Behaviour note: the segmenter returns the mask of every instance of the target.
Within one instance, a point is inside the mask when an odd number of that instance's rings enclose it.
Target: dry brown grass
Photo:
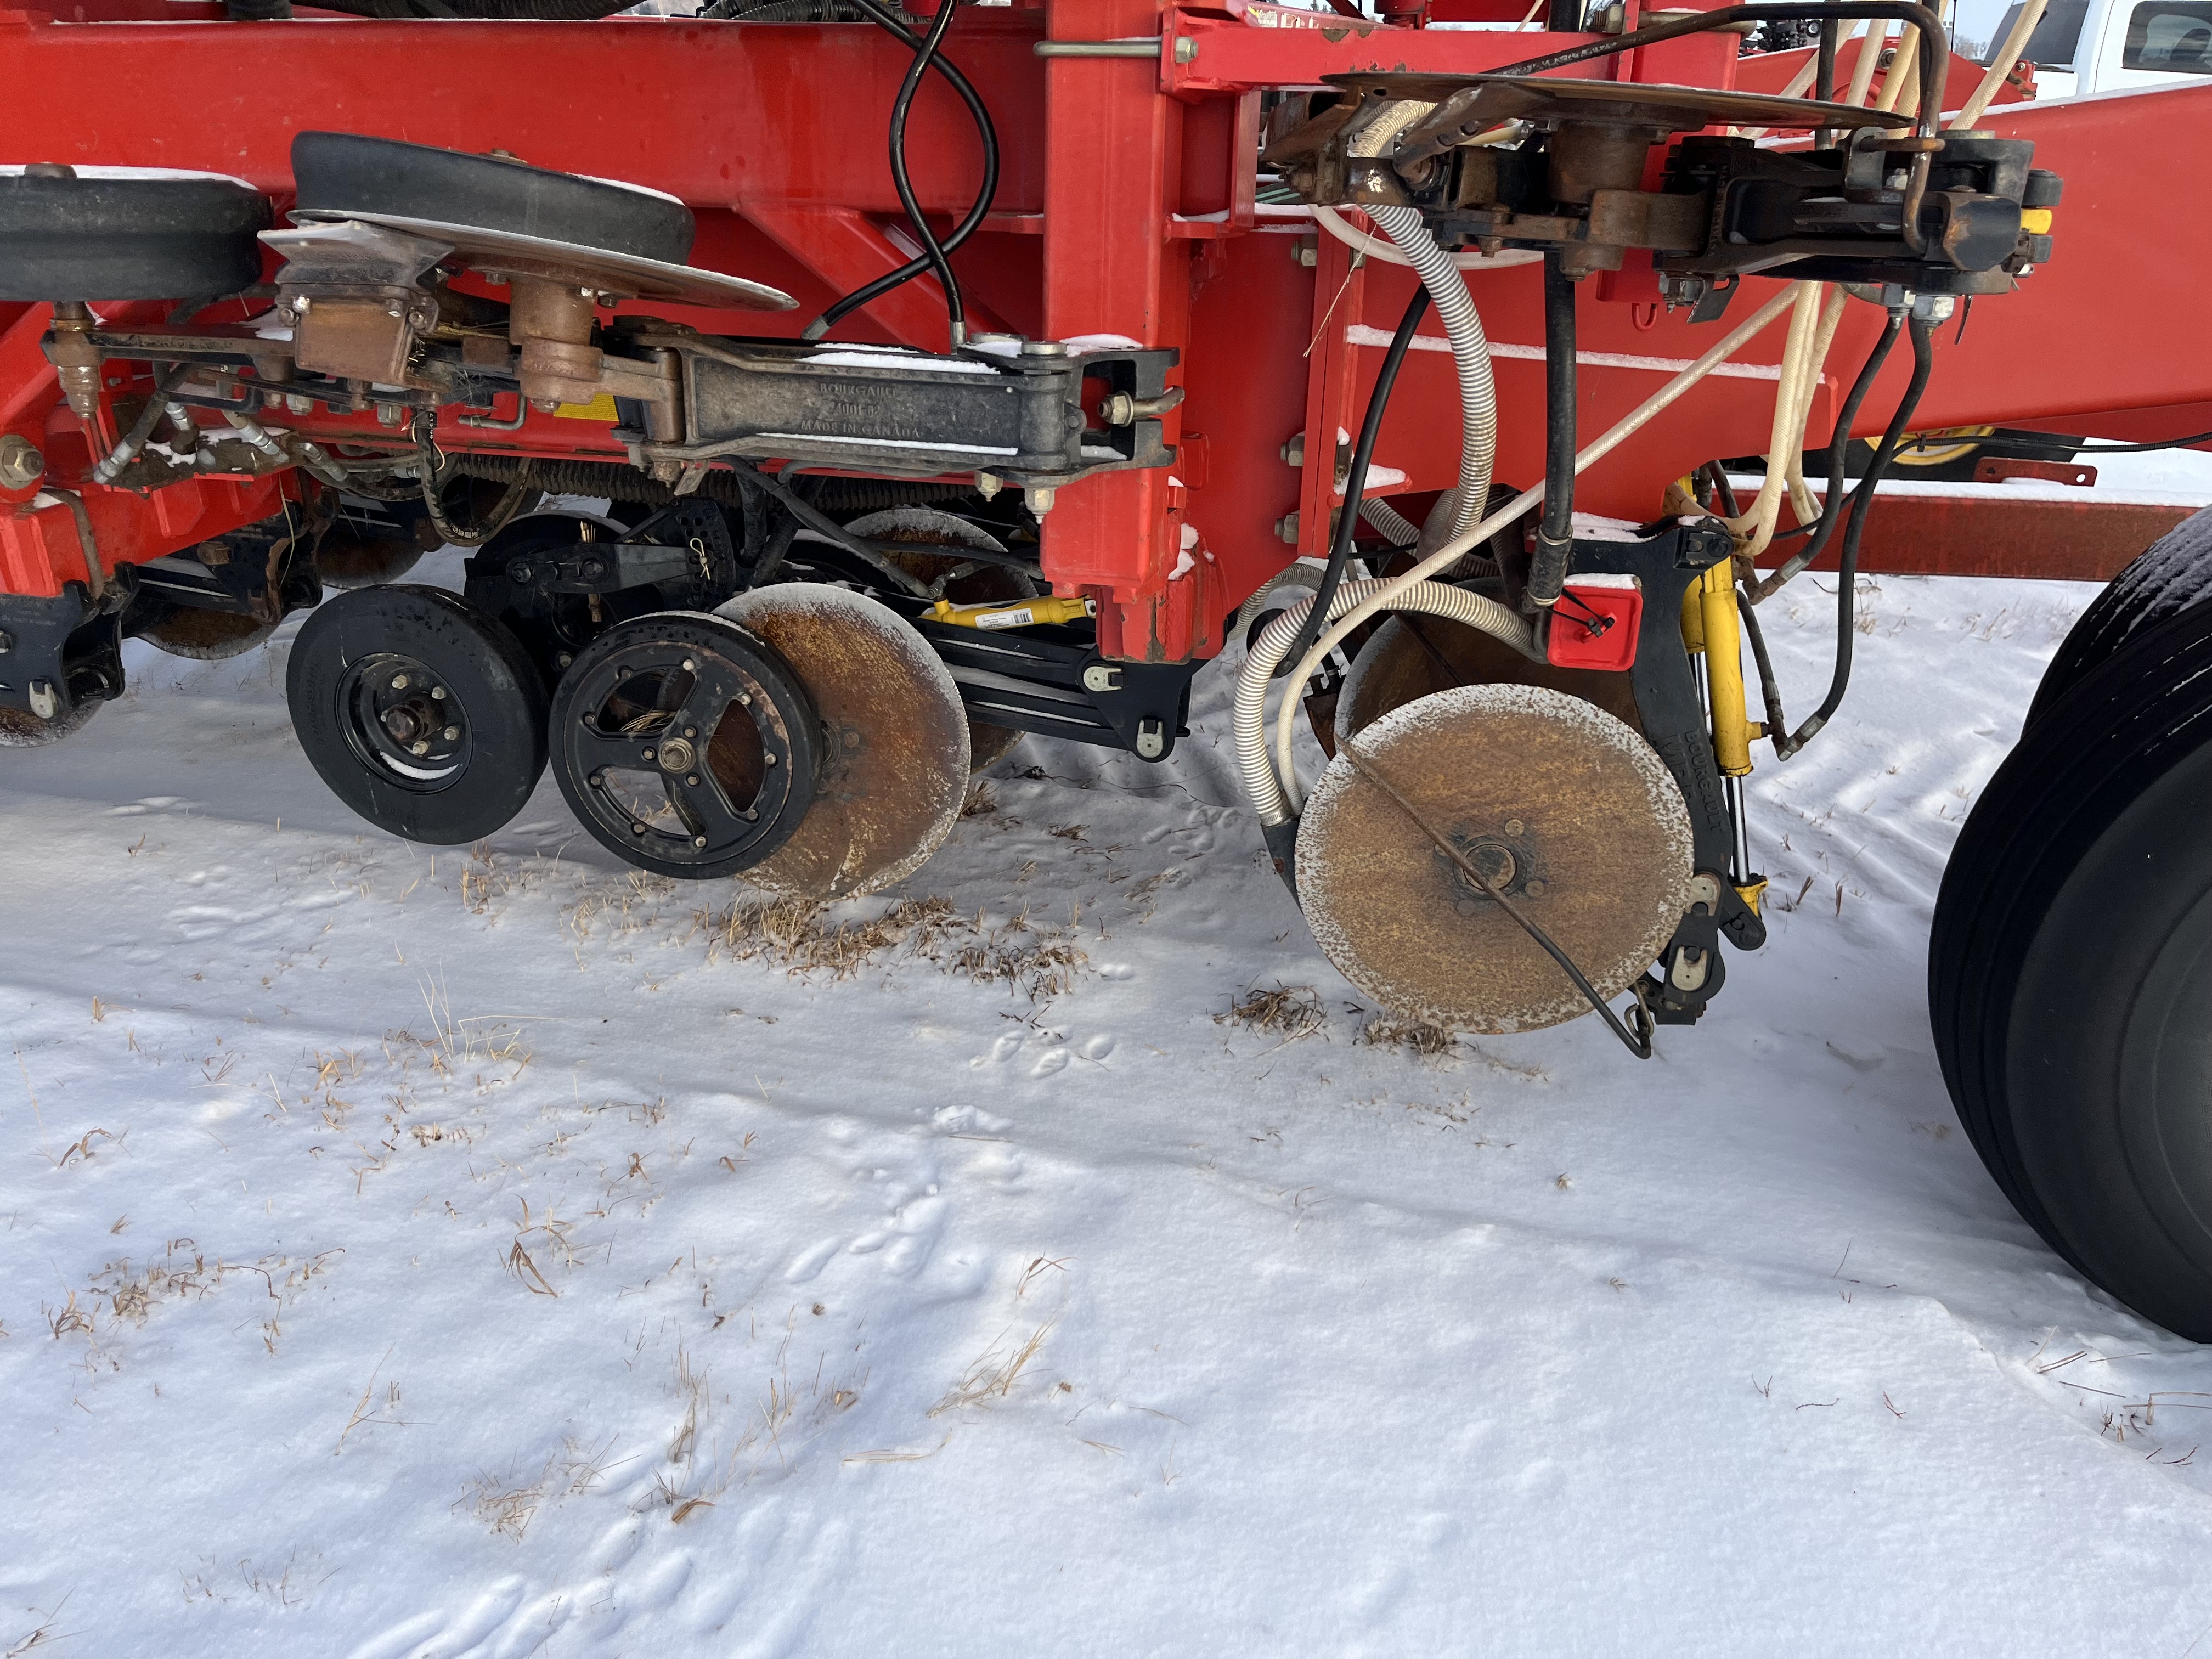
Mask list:
[[[964,1375],[927,1413],[933,1419],[946,1413],[988,1404],[1009,1396],[1025,1368],[1042,1348],[1054,1322],[1049,1321],[1037,1327],[1020,1346],[1009,1353],[1002,1348],[1005,1334],[970,1364]]]
[[[1232,1024],[1258,1031],[1281,1034],[1286,1041],[1294,1041],[1324,1029],[1327,1018],[1316,991],[1311,987],[1287,987],[1279,983],[1272,989],[1253,989],[1243,1000],[1233,1003],[1226,1012],[1213,1015],[1215,1024]]]
[[[1419,1021],[1399,1021],[1384,1016],[1368,1022],[1355,1040],[1365,1046],[1404,1048],[1422,1057],[1437,1057],[1452,1052],[1456,1041],[1455,1035],[1441,1027]]]

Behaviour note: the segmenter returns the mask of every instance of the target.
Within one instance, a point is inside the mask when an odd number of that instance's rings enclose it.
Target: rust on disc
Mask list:
[[[960,604],[1017,600],[1036,597],[1040,591],[1036,582],[1018,569],[987,564],[958,575],[951,574],[975,562],[960,559],[956,550],[968,548],[1004,553],[1005,544],[982,527],[951,514],[926,507],[907,506],[872,514],[847,524],[848,532],[871,538],[953,550],[945,554],[921,551],[886,554],[889,561],[925,583],[945,582],[941,592],[932,594]],[[972,768],[978,774],[1011,752],[1025,735],[1021,731],[969,718]]]
[[[1608,1000],[1627,989],[1658,957],[1686,910],[1693,869],[1692,830],[1679,788],[1654,750],[1626,724],[1583,700],[1546,687],[1497,684],[1455,688],[1419,698],[1379,717],[1353,739],[1364,761],[1554,939]],[[1391,796],[1339,755],[1316,785],[1300,825],[1296,859],[1299,897],[1316,942],[1352,984],[1395,1013],[1451,1029],[1491,1034],[1540,1029],[1589,1012],[1589,1004],[1558,966]]]
[[[814,803],[796,832],[775,854],[744,872],[745,880],[775,892],[824,900],[879,891],[912,873],[942,844],[957,819],[969,782],[970,750],[965,712],[950,673],[916,630],[886,606],[848,589],[812,583],[787,583],[748,592],[717,611],[763,639],[792,667],[813,698],[823,726],[823,757]]]
[[[1628,673],[1559,667],[1533,660],[1485,632],[1446,618],[1402,612],[1383,622],[1358,653],[1338,694],[1334,737],[1338,745],[1389,712],[1421,697],[1453,687],[1495,684],[1531,685],[1562,691],[1600,708],[1630,726],[1642,729]]]

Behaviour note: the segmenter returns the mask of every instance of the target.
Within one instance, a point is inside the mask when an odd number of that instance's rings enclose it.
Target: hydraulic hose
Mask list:
[[[1334,528],[1330,554],[1314,601],[1292,646],[1285,653],[1297,660],[1310,647],[1341,582],[1351,554],[1368,475],[1383,416],[1400,371],[1429,302],[1427,289],[1418,286],[1397,327],[1370,393],[1344,486],[1344,499]]]
[[[948,59],[928,47],[927,37],[914,35],[876,0],[852,0],[872,21],[917,53],[917,63],[925,62],[944,77],[966,106],[975,125],[983,151],[984,178],[968,214],[942,242],[934,244],[941,258],[963,245],[981,224],[994,201],[1000,162],[996,131],[981,96],[968,78]],[[822,339],[842,318],[922,273],[935,270],[936,262],[926,252],[840,298],[805,328],[801,337],[811,340]],[[904,179],[904,125],[902,111],[895,111],[894,149],[895,182]],[[917,220],[927,248],[932,246],[926,226]],[[948,0],[945,9],[948,16],[956,0]],[[948,298],[957,304],[957,295],[948,288]],[[902,191],[902,204],[911,189]]]
[[[1440,247],[1414,207],[1379,204],[1367,211],[1407,257],[1435,306],[1438,319],[1451,346],[1460,391],[1462,428],[1457,500],[1453,513],[1452,532],[1456,537],[1475,520],[1487,499],[1496,447],[1497,404],[1489,343],[1462,272]]]
[[[1913,319],[1908,326],[1915,362],[1911,380],[1854,495],[1838,566],[1838,643],[1829,691],[1814,714],[1785,739],[1778,738],[1774,746],[1778,757],[1785,759],[1802,750],[1838,710],[1847,690],[1851,672],[1855,628],[1856,574],[1861,541],[1877,486],[1898,449],[1932,374],[1934,320]]]
[[[1752,587],[1749,596],[1753,604],[1760,603],[1801,572],[1824,551],[1841,518],[1844,493],[1844,459],[1858,411],[1890,354],[1904,323],[1901,314],[1893,314],[1863,366],[1838,416],[1828,453],[1827,490],[1822,510],[1810,540],[1773,573]]]
[[[1279,775],[1267,751],[1264,702],[1272,672],[1285,657],[1291,641],[1304,631],[1313,601],[1301,601],[1275,617],[1261,634],[1239,678],[1233,713],[1236,755],[1247,793],[1264,826],[1285,825],[1296,817],[1297,808],[1283,788],[1282,779],[1291,775],[1286,764]],[[1431,581],[1401,582],[1372,577],[1342,586],[1328,605],[1328,620],[1334,621],[1363,602],[1389,592],[1389,608],[1437,616],[1475,627],[1528,654],[1534,650],[1533,631],[1528,621],[1492,599],[1455,586]],[[1297,689],[1293,684],[1285,694],[1294,703]]]
[[[1535,610],[1550,610],[1562,592],[1571,553],[1577,434],[1577,325],[1575,283],[1565,270],[1562,252],[1548,249],[1544,255],[1543,286],[1546,375],[1546,494],[1528,580],[1528,600]]]

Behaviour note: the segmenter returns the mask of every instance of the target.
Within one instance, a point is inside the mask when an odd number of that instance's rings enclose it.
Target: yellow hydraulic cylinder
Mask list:
[[[940,599],[924,618],[939,623],[989,630],[1070,623],[1096,615],[1095,601],[1083,596],[1048,596],[1020,600],[959,605]]]
[[[1741,663],[1741,621],[1737,609],[1731,561],[1724,560],[1708,569],[1692,591],[1698,601],[1698,626],[1706,659],[1706,676],[1714,746],[1718,769],[1724,776],[1741,777],[1753,771],[1749,746],[1754,731],[1747,718]]]

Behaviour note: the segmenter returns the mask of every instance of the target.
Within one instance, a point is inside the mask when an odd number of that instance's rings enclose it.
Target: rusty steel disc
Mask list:
[[[177,605],[167,617],[139,631],[138,636],[169,655],[204,660],[217,660],[240,655],[267,641],[275,632],[278,623],[246,614]]]
[[[1353,986],[1395,1013],[1453,1030],[1492,1034],[1540,1029],[1590,1012],[1570,978],[1428,832],[1442,835],[1552,938],[1608,1000],[1630,987],[1659,956],[1686,910],[1693,866],[1692,829],[1678,787],[1655,751],[1626,725],[1584,701],[1545,687],[1501,684],[1459,687],[1420,698],[1376,719],[1353,739],[1362,761],[1389,785],[1386,791],[1340,752],[1317,782],[1300,826],[1296,860],[1299,897],[1316,942]]]
[[[971,751],[964,708],[951,674],[915,629],[880,603],[845,588],[795,581],[754,590],[724,604],[716,612],[768,641],[799,677],[817,705],[823,732],[814,802],[795,833],[769,857],[744,872],[746,880],[777,893],[821,899],[851,897],[880,890],[913,873],[945,842],[965,803]]]
[[[1406,613],[1388,618],[1362,647],[1340,687],[1335,709],[1335,742],[1340,745],[1379,718],[1419,698],[1455,687],[1490,684],[1532,684],[1565,693],[1596,706],[1632,728],[1642,729],[1629,675],[1537,663],[1482,631],[1440,617]]]
[[[919,548],[969,549],[1004,554],[1006,545],[981,526],[937,508],[908,505],[872,514],[847,524],[848,533],[878,541],[908,543]],[[1035,598],[1040,591],[1035,580],[1020,570],[988,563],[961,574],[952,574],[975,562],[959,558],[956,553],[886,553],[889,561],[925,583],[944,582],[940,597],[962,604]],[[1020,731],[969,717],[972,769],[978,774],[1011,753],[1025,734]]]

